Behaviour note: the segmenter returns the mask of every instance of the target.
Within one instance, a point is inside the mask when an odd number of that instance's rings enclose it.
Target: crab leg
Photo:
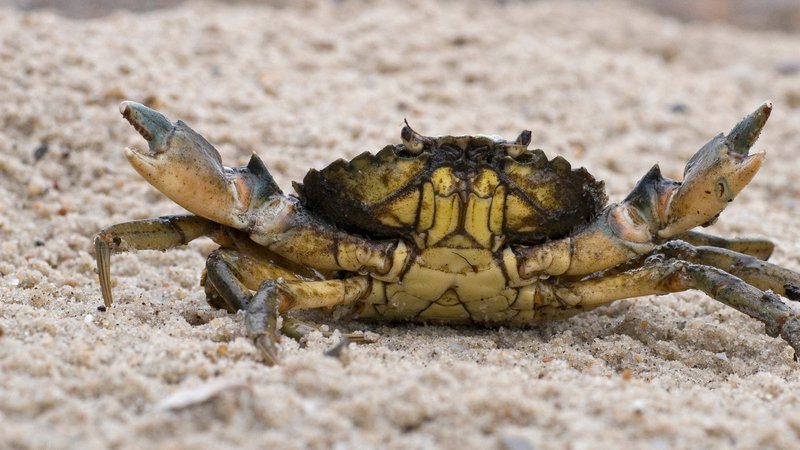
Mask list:
[[[709,246],[700,246],[696,247],[679,241],[672,241],[657,249],[657,253],[665,255],[666,257],[675,258],[693,263],[716,267],[729,273],[762,290],[770,290],[791,300],[800,300],[800,274],[777,265],[766,262],[756,257],[740,253],[727,249]]]
[[[779,266],[765,261],[754,256],[736,252],[729,249],[710,246],[694,246],[686,242],[678,240],[672,240],[658,247],[651,252],[628,261],[613,268],[600,272],[599,276],[611,276],[629,271],[645,265],[647,260],[658,259],[662,260],[672,258],[692,263],[714,267],[725,271],[762,290],[769,290],[794,301],[800,300],[800,273]]]
[[[241,309],[246,311],[246,321],[248,332],[264,355],[267,362],[271,364],[277,360],[277,342],[282,334],[298,340],[316,328],[296,319],[284,316],[281,327],[278,329],[278,318],[291,310],[323,308],[353,303],[370,293],[371,281],[368,276],[358,276],[337,280],[310,280],[277,265],[243,255],[232,249],[220,249],[209,255],[205,286],[211,304],[233,312]],[[345,334],[344,337],[356,342],[363,341],[363,336],[359,334]],[[250,291],[256,291],[256,295],[251,295]]]
[[[371,279],[366,276],[355,276],[341,280],[303,281],[268,280],[263,282],[247,307],[245,320],[248,332],[258,348],[262,351],[268,364],[274,364],[277,360],[277,344],[281,336],[277,331],[277,318],[293,309],[312,309],[345,305],[358,301],[370,293]],[[283,323],[287,328],[283,334],[298,338],[311,330],[302,321],[290,320]],[[357,338],[361,336],[345,334],[346,338]]]
[[[781,336],[795,351],[796,355],[800,354],[800,312],[783,302],[778,295],[760,290],[737,277],[718,268],[674,259],[668,259],[625,272],[602,276],[561,286],[556,286],[553,291],[556,298],[576,308],[588,309],[620,299],[677,292],[693,289],[701,290],[716,300],[734,308],[764,323],[767,334],[773,337]]]
[[[694,231],[690,231],[683,234],[676,236],[675,240],[686,242],[694,246],[708,246],[731,250],[731,251],[748,255],[763,260],[767,260],[772,254],[776,245],[767,239],[753,238],[726,238]]]
[[[294,262],[327,271],[345,271],[371,275],[382,280],[395,281],[411,259],[412,251],[402,240],[371,241],[360,236],[348,233],[323,222],[316,216],[309,213],[295,198],[279,196],[272,199],[259,210],[251,230],[251,239],[272,251]]]
[[[127,251],[148,249],[155,250],[164,250],[183,245],[199,237],[212,234],[219,229],[219,225],[206,219],[192,215],[177,215],[145,220],[127,222],[114,225],[99,232],[94,239],[95,244],[97,269],[105,306],[110,307],[112,303],[112,298],[110,274],[110,254]]]
[[[221,248],[212,252],[208,257],[206,263],[206,272],[201,283],[205,287],[208,300],[212,306],[234,313],[240,310],[246,310],[248,302],[252,296],[251,291],[256,291],[263,280],[283,279],[292,281],[309,279],[308,275],[295,272],[271,261],[267,262],[263,257],[253,257],[245,254],[239,249]]]

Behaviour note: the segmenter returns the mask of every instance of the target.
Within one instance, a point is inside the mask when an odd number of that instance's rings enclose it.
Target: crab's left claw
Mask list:
[[[726,206],[751,180],[759,169],[765,156],[764,152],[749,154],[750,149],[757,139],[770,114],[772,107],[771,102],[765,102],[759,108],[739,122],[727,135],[720,134],[705,145],[691,158],[686,167],[683,182],[663,194],[663,202],[659,210],[663,226],[658,232],[658,237],[667,238],[682,233],[696,226],[712,224]]]
[[[125,148],[125,154],[132,166],[151,184],[178,204],[197,215],[236,228],[245,228],[248,223],[248,212],[271,195],[281,191],[260,159],[254,154],[247,167],[234,169],[223,166],[218,152],[208,141],[181,121],[173,123],[160,113],[143,105],[129,101],[120,103],[120,113],[148,141],[148,151],[142,151],[132,148]]]

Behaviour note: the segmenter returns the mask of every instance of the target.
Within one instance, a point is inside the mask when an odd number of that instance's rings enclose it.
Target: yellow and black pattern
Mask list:
[[[419,248],[440,244],[462,248],[492,248],[497,246],[499,236],[511,243],[537,243],[566,236],[574,229],[591,221],[605,205],[606,199],[602,182],[598,182],[583,168],[573,170],[567,161],[559,156],[549,161],[541,150],[508,151],[519,146],[497,138],[481,136],[446,136],[426,139],[423,151],[413,154],[403,145],[387,146],[375,155],[363,153],[351,161],[339,160],[319,171],[311,170],[297,189],[302,200],[309,208],[345,230],[377,237],[402,237],[413,239]]]

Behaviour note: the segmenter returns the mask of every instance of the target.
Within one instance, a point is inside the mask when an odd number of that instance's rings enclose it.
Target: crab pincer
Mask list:
[[[235,228],[247,227],[249,221],[247,214],[254,201],[261,200],[280,190],[258,157],[254,155],[246,170],[231,169],[223,165],[218,151],[204,138],[181,121],[173,123],[160,113],[138,103],[127,101],[121,103],[120,110],[123,116],[148,142],[148,151],[143,151],[130,147],[125,149],[125,156],[142,177],[178,204],[198,215]]]
[[[667,203],[663,212],[666,220],[666,226],[658,232],[661,237],[669,237],[692,227],[711,223],[727,205],[752,179],[760,168],[766,155],[764,152],[749,154],[750,148],[754,145],[772,110],[772,102],[765,102],[757,109],[738,123],[727,135],[719,134],[699,150],[688,162],[685,169],[683,181]]]

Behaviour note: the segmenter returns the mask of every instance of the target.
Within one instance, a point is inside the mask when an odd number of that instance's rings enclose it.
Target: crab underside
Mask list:
[[[159,113],[137,103],[122,102],[121,113],[148,142],[147,150],[125,149],[129,161],[146,180],[193,214],[122,223],[100,231],[95,240],[100,283],[106,306],[111,306],[110,255],[119,251],[172,248],[206,235],[221,246],[208,256],[203,282],[210,305],[230,311],[245,310],[247,330],[270,364],[278,359],[276,343],[281,334],[299,337],[313,329],[288,315],[289,311],[344,306],[356,317],[441,323],[529,324],[540,320],[564,318],[618,299],[696,289],[763,322],[770,337],[780,335],[798,352],[800,348],[799,310],[779,296],[794,300],[800,297],[800,274],[766,262],[774,247],[769,241],[757,239],[726,239],[691,231],[712,222],[760,168],[764,153],[749,154],[772,109],[766,102],[727,133],[716,136],[689,159],[682,182],[664,178],[655,165],[622,202],[607,204],[602,183],[558,157],[549,161],[541,150],[528,150],[531,134],[525,130],[514,142],[491,136],[422,136],[406,125],[401,132],[402,144],[387,146],[376,154],[365,153],[350,161],[339,160],[319,171],[309,171],[295,196],[283,194],[256,154],[245,168],[223,167],[219,153],[204,139],[181,121],[172,123]]]

